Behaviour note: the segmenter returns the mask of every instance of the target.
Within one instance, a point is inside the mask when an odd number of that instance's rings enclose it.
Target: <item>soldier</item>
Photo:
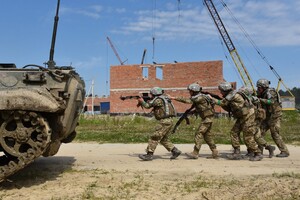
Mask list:
[[[257,143],[255,142],[254,135],[256,130],[255,127],[255,113],[253,105],[247,96],[242,93],[233,90],[232,85],[228,82],[223,82],[218,87],[221,93],[224,98],[221,100],[216,99],[211,97],[217,105],[219,105],[226,110],[232,113],[233,117],[237,119],[231,131],[231,140],[234,151],[231,155],[227,157],[230,159],[241,159],[240,150],[240,144],[239,135],[242,130],[244,141],[247,147],[250,151],[255,154],[248,159],[251,161],[259,161],[262,159],[261,152],[258,147]]]
[[[257,142],[258,146],[261,151],[262,154],[263,152],[263,148],[267,149],[269,152],[269,158],[271,158],[274,156],[274,152],[276,148],[273,146],[268,144],[264,138],[262,137],[260,127],[262,122],[265,118],[265,112],[261,107],[260,101],[259,101],[258,97],[254,95],[254,91],[250,88],[246,87],[241,87],[239,90],[239,92],[241,92],[248,96],[252,103],[253,103],[255,111],[255,123],[256,131],[254,135],[255,141]],[[252,152],[248,149],[247,148],[248,154],[247,152],[246,156],[251,156]]]
[[[278,157],[287,157],[289,156],[289,152],[279,133],[280,125],[282,114],[282,108],[280,99],[279,95],[274,88],[270,88],[269,85],[270,85],[270,81],[266,79],[259,79],[257,82],[257,91],[259,100],[261,103],[263,108],[266,112],[266,119],[262,121],[261,128],[261,134],[263,138],[267,132],[270,128],[271,135],[274,141],[281,152],[275,156]]]
[[[218,152],[216,146],[214,142],[213,135],[211,131],[212,123],[213,123],[214,111],[211,99],[206,95],[201,93],[202,88],[201,88],[199,84],[195,83],[191,84],[187,87],[191,97],[190,98],[178,97],[171,97],[170,95],[170,98],[183,103],[192,104],[195,108],[202,120],[196,132],[195,133],[194,141],[195,143],[193,152],[189,153],[186,153],[187,157],[193,159],[198,159],[199,152],[204,138],[204,140],[208,145],[210,149],[212,152],[212,156],[207,158],[212,158],[217,159],[218,157]]]
[[[174,107],[171,101],[164,93],[161,87],[155,87],[150,90],[150,94],[154,98],[148,102],[145,102],[142,97],[138,99],[138,104],[147,109],[153,108],[154,117],[159,121],[159,125],[156,127],[155,131],[150,138],[148,142],[148,145],[146,150],[147,154],[139,155],[142,160],[147,161],[153,160],[153,154],[158,144],[159,143],[163,145],[168,151],[171,151],[172,155],[169,159],[176,159],[182,152],[176,148],[169,139],[169,136],[172,130],[173,124],[172,117],[176,116],[176,112]]]

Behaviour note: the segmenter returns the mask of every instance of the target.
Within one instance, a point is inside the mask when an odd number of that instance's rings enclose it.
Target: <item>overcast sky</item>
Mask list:
[[[126,61],[125,64],[137,64],[141,63],[143,51],[147,49],[144,63],[163,63],[199,61],[222,60],[223,64],[224,76],[227,81],[236,81],[240,87],[242,83],[234,65],[202,0],[61,0],[57,38],[54,59],[58,65],[72,65],[86,81],[87,91],[94,79],[94,92],[99,95],[109,95],[109,66],[121,64],[107,41],[106,36],[110,38],[122,61]],[[236,48],[255,83],[260,78],[266,78],[272,81],[272,86],[276,87],[277,79],[265,61],[273,66],[289,88],[299,87],[300,61],[300,0],[224,0],[230,11],[224,8],[220,0],[214,0],[217,9]],[[0,11],[0,62],[6,63],[13,62],[19,67],[29,64],[37,64],[41,65],[49,59],[50,45],[57,0],[0,0],[1,4]],[[264,61],[249,41],[232,16],[236,18],[242,27],[254,42],[265,57]]]

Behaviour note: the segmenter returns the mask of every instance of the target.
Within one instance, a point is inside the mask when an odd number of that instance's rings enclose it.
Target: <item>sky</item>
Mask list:
[[[242,81],[230,56],[202,0],[61,0],[60,4],[59,21],[55,47],[54,60],[58,66],[72,65],[85,81],[86,85],[86,90],[91,92],[93,82],[93,90],[96,95],[109,95],[109,68],[120,63],[107,39],[109,37],[121,60],[126,64],[140,64],[144,50],[147,49],[144,63],[161,63],[190,62],[222,60],[224,77],[227,81],[236,82],[242,87]],[[278,79],[270,69],[270,64],[283,80],[288,88],[299,87],[300,61],[300,1],[290,0],[223,0],[229,10],[224,7],[220,0],[213,0],[215,5],[222,20],[236,48],[254,83],[260,78],[270,79],[272,88],[277,86]],[[42,65],[49,60],[49,55],[57,0],[0,0],[1,5],[0,10],[0,63],[15,63],[19,69],[28,64],[35,64]]]

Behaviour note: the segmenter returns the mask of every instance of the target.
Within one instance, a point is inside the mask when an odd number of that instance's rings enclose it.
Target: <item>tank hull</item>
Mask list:
[[[61,143],[71,142],[75,138],[76,134],[75,129],[78,123],[79,115],[82,109],[85,93],[85,83],[75,71],[72,67],[57,67],[49,69],[34,65],[32,69],[23,68],[19,69],[15,68],[2,68],[0,63],[0,166],[0,182],[9,176],[20,170],[40,156],[52,156],[56,154],[60,147]]]

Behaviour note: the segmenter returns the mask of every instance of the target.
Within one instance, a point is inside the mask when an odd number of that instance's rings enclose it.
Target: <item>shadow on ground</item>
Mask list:
[[[62,156],[60,157],[57,156],[53,157],[43,157],[39,158],[35,161],[26,167],[15,174],[7,178],[7,180],[0,183],[0,190],[4,189],[7,190],[18,188],[26,187],[30,187],[34,185],[39,185],[47,181],[56,180],[60,175],[66,171],[70,171],[73,165],[76,160],[74,157],[66,157]]]

